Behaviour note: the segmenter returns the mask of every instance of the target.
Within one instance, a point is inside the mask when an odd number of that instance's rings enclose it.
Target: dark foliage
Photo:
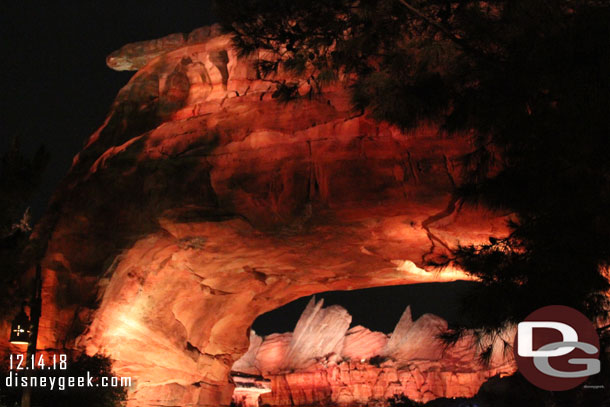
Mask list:
[[[0,237],[5,237],[9,235],[13,232],[13,225],[17,224],[22,217],[33,194],[40,184],[42,173],[48,162],[48,154],[44,148],[40,147],[32,158],[25,157],[21,151],[19,144],[18,139],[14,139],[10,149],[0,158]]]
[[[126,389],[122,387],[75,387],[69,388],[66,379],[65,390],[56,388],[52,390],[45,388],[34,388],[32,392],[32,406],[41,407],[116,407],[121,406],[126,399]],[[88,372],[94,378],[93,385],[101,383],[96,378],[113,376],[110,359],[99,355],[91,357],[83,354],[68,362],[66,370],[35,370],[35,375],[48,377],[86,377]],[[2,365],[0,389],[0,407],[14,407],[20,404],[22,392],[22,388],[6,387],[5,377],[10,373],[5,370],[9,365],[6,360]],[[25,372],[19,371],[20,376]]]
[[[430,260],[434,266],[459,265],[483,282],[464,302],[464,311],[470,318],[469,328],[477,328],[481,334],[493,334],[508,323],[519,321],[538,307],[559,303],[577,308],[592,319],[608,315],[608,299],[604,294],[610,287],[604,271],[610,262],[610,120],[610,5],[604,1],[540,0],[435,0],[424,2],[405,0],[335,0],[325,1],[265,0],[229,1],[216,2],[219,17],[243,54],[253,54],[258,48],[267,51],[265,61],[258,60],[259,74],[265,79],[281,69],[318,85],[318,91],[327,81],[340,80],[351,86],[354,108],[407,129],[423,119],[437,120],[447,132],[471,132],[473,153],[464,158],[465,177],[454,193],[460,206],[484,204],[511,214],[509,238],[492,238],[487,245],[457,247],[453,252]],[[458,327],[453,336],[458,338],[464,327]]]
[[[408,398],[407,396],[403,395],[396,395],[387,400],[387,404],[391,407],[420,407],[424,405],[422,404],[414,401]]]
[[[26,247],[30,243],[28,239],[31,231],[31,226],[29,218],[28,203],[37,189],[41,181],[41,177],[49,158],[48,154],[43,147],[39,148],[32,158],[25,157],[21,151],[16,138],[11,147],[0,159],[0,312],[16,313],[21,302],[15,303],[14,298],[28,298],[30,291],[18,292],[17,280],[27,267],[32,265],[22,255]]]

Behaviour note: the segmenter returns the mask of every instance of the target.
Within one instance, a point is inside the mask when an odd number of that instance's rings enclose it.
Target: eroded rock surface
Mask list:
[[[243,373],[251,375],[260,375],[260,371],[257,366],[257,361],[256,359],[262,343],[262,338],[253,331],[251,331],[249,338],[249,347],[247,352],[238,360],[232,365],[232,370]]]
[[[349,329],[347,332],[343,342],[343,348],[341,352],[341,356],[346,359],[358,361],[359,360],[363,361],[375,356],[380,355],[388,340],[388,336],[381,332],[375,332],[359,325]]]
[[[230,366],[248,350],[248,328],[257,316],[300,297],[317,292],[436,281],[451,281],[466,276],[455,269],[436,274],[424,270],[425,260],[447,246],[480,242],[504,232],[504,219],[485,210],[450,205],[452,189],[460,183],[461,157],[474,149],[467,136],[445,134],[431,123],[406,133],[351,109],[346,88],[341,82],[287,104],[273,98],[274,82],[260,79],[249,60],[239,59],[227,36],[217,35],[213,29],[202,29],[191,34],[127,46],[109,57],[108,64],[117,69],[139,69],[118,95],[104,124],[92,135],[74,163],[34,236],[47,244],[42,264],[44,271],[43,304],[39,348],[79,348],[110,355],[117,374],[134,377],[129,406],[227,405],[234,387],[229,378]],[[271,360],[275,357],[263,342],[258,354]],[[360,370],[348,366],[335,369],[335,376]],[[295,80],[282,72],[271,80]]]
[[[447,331],[447,322],[437,316],[426,313],[413,322],[408,306],[392,334],[387,335],[358,326],[347,331],[342,329],[347,311],[337,306],[324,309],[321,302],[316,305],[313,298],[297,322],[294,336],[282,336],[292,341],[278,341],[278,334],[252,338],[248,352],[233,365],[233,372],[251,372],[256,370],[271,383],[269,392],[261,393],[255,388],[249,394],[246,388],[234,396],[234,402],[256,407],[260,402],[280,406],[291,405],[362,405],[383,404],[395,395],[404,395],[414,401],[423,402],[438,398],[473,397],[488,378],[513,374],[516,368],[511,352],[503,353],[501,344],[495,348],[488,364],[482,363],[480,357],[482,347],[478,346],[472,333],[467,333],[454,345],[447,345],[438,339],[438,335]],[[294,338],[302,333],[306,325],[308,338],[303,347],[295,346]],[[263,356],[252,358],[252,353],[261,352],[265,355],[274,354],[284,362]],[[515,332],[505,331],[496,341],[510,340]],[[315,318],[316,314],[323,315],[336,314],[341,318]],[[337,346],[337,334],[343,332],[340,338],[341,346]]]
[[[316,303],[314,296],[303,312],[294,330],[289,347],[282,365],[282,370],[288,370],[302,368],[321,356],[328,357],[341,354],[345,335],[351,323],[351,315],[343,308],[339,306],[333,306],[323,309],[323,299]]]
[[[414,322],[412,320],[410,307],[407,307],[391,336],[382,354],[393,358],[397,360],[411,360],[416,359],[437,360],[441,358],[444,350],[443,345],[437,336],[446,331],[448,327],[446,321],[439,317],[431,314],[424,314]]]

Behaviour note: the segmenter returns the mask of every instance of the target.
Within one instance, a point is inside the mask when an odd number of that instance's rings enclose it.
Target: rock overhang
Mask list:
[[[406,132],[349,109],[349,93],[340,83],[329,86],[323,93],[284,104],[273,97],[273,83],[256,76],[248,59],[239,59],[228,38],[209,30],[198,36],[184,36],[130,47],[109,57],[109,65],[139,70],[119,94],[105,123],[92,137],[76,159],[39,234],[50,236],[45,260],[45,319],[40,337],[49,348],[64,343],[111,355],[117,370],[140,377],[133,398],[146,402],[165,397],[167,402],[226,403],[229,367],[247,348],[247,329],[256,316],[302,296],[323,291],[468,278],[460,271],[425,272],[426,259],[449,246],[480,242],[505,231],[504,218],[483,208],[451,207],[453,187],[461,182],[461,157],[473,150],[468,135],[447,135],[431,122]],[[76,286],[81,293],[78,301],[62,301]]]

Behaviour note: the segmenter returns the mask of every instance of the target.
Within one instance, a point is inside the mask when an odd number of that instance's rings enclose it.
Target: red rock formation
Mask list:
[[[135,379],[129,396],[131,406],[222,405],[231,401],[230,366],[248,349],[248,328],[257,316],[307,294],[329,290],[346,290],[376,286],[452,280],[465,277],[459,272],[430,273],[423,270],[425,257],[447,245],[482,241],[503,231],[503,219],[481,209],[456,208],[446,211],[453,185],[460,182],[460,157],[473,148],[466,136],[447,135],[431,124],[406,133],[350,110],[347,91],[339,83],[318,94],[286,104],[273,99],[273,82],[259,79],[248,60],[239,60],[227,37],[205,28],[187,37],[181,36],[128,46],[108,57],[109,65],[118,69],[140,69],[119,93],[104,124],[89,139],[57,193],[35,236],[47,244],[44,259],[43,311],[39,347],[84,347],[89,353],[104,352],[114,359],[117,373]],[[282,73],[273,80],[293,80]]]
[[[321,300],[316,306],[312,300],[303,313],[296,326],[301,331],[293,336],[275,334],[265,337],[261,345],[259,337],[252,338],[250,350],[232,366],[234,371],[252,371],[253,367],[249,365],[254,358],[257,369],[271,382],[271,391],[261,395],[261,401],[266,404],[281,406],[290,405],[369,405],[383,402],[396,395],[404,395],[415,401],[424,402],[437,398],[473,397],[483,383],[493,376],[513,374],[516,368],[511,353],[503,353],[501,343],[502,339],[510,341],[514,332],[505,332],[502,338],[495,338],[498,343],[487,366],[479,360],[479,349],[470,333],[452,346],[447,346],[438,339],[438,335],[447,329],[447,322],[434,315],[426,314],[412,322],[410,307],[406,309],[395,329],[389,336],[359,326],[346,331],[339,328],[345,320],[344,311],[340,313],[336,305],[324,311]],[[257,406],[257,398],[249,396],[247,406]],[[335,346],[341,331],[342,347]],[[307,338],[306,342],[295,340],[295,336]],[[261,357],[252,358],[252,353],[262,353]],[[316,313],[327,318],[315,318]],[[276,357],[268,358],[272,353]]]
[[[260,346],[255,358],[256,362],[255,365],[258,370],[265,376],[281,371],[292,340],[292,333],[286,333],[282,334],[274,334],[267,336]]]
[[[237,406],[245,407],[258,406],[260,397],[264,394],[271,392],[270,382],[259,376],[247,376],[237,373],[233,373],[232,377],[235,384],[235,389],[232,398],[232,402]]]
[[[346,334],[343,344],[343,348],[340,355],[345,359],[356,361],[363,361],[369,359],[374,356],[381,355],[384,348],[387,342],[388,338],[386,334],[379,332],[374,332],[359,325],[349,329]]]
[[[312,366],[306,371],[302,371],[270,377],[272,391],[261,396],[262,404],[267,404],[280,406],[293,405],[305,406],[310,405],[367,405],[386,402],[388,398],[403,394],[416,401],[424,402],[441,397],[453,398],[474,396],[484,382],[496,375],[511,374],[515,371],[509,365],[494,369],[482,369],[478,371],[452,371],[455,367],[429,361],[419,361],[399,369],[391,360],[378,367],[363,362],[345,362],[330,366],[318,365]]]

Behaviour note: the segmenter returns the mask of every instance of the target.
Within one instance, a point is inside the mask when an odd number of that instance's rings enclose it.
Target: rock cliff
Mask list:
[[[126,86],[120,90],[104,124],[86,141],[33,237],[46,244],[43,259],[43,308],[39,348],[78,348],[111,356],[117,374],[135,379],[129,394],[129,406],[227,405],[234,387],[228,375],[232,364],[248,350],[248,328],[257,316],[307,294],[326,291],[468,278],[457,269],[433,274],[425,269],[425,259],[450,245],[480,242],[505,231],[503,218],[482,208],[459,206],[451,198],[452,189],[460,183],[461,157],[474,149],[467,135],[447,135],[430,123],[408,132],[375,121],[365,112],[352,112],[345,84],[337,82],[319,94],[309,93],[303,83],[303,97],[287,104],[274,98],[275,82],[296,80],[283,73],[263,80],[252,67],[252,60],[240,58],[228,39],[213,28],[203,28],[191,33],[127,46],[107,57],[110,68],[138,70]],[[274,361],[276,348],[262,343],[257,354]],[[356,361],[334,370],[333,377],[359,369]],[[356,341],[370,334],[361,330],[348,333]],[[280,335],[273,339],[289,348],[291,339]]]

